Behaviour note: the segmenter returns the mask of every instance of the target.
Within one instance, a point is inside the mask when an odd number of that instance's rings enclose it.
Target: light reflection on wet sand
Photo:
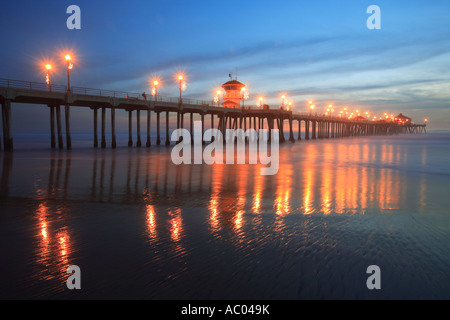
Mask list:
[[[333,228],[326,223],[316,223],[327,217],[393,213],[400,212],[426,210],[429,196],[427,176],[424,172],[411,184],[402,170],[409,163],[408,150],[403,144],[375,143],[369,142],[331,142],[301,143],[281,148],[279,173],[275,176],[260,176],[260,165],[173,165],[170,161],[170,153],[162,148],[155,152],[144,149],[96,150],[69,154],[65,152],[35,154],[34,167],[27,166],[29,155],[3,155],[1,185],[3,199],[27,199],[24,214],[33,207],[33,253],[27,257],[34,270],[30,282],[39,282],[52,279],[62,281],[67,278],[66,267],[85,258],[83,250],[91,244],[82,241],[77,231],[92,218],[96,224],[97,208],[103,204],[109,208],[128,207],[131,224],[135,227],[124,231],[127,237],[136,237],[136,231],[140,231],[147,254],[139,258],[163,275],[160,280],[150,279],[150,283],[170,292],[173,281],[187,278],[190,270],[187,258],[200,243],[229,243],[240,251],[260,252],[276,243],[288,243],[317,237],[317,232],[332,238]],[[119,222],[105,215],[104,228],[96,231],[100,235],[108,232],[108,225]],[[422,148],[416,165],[427,166],[427,148]],[[326,250],[326,256],[339,245],[334,240],[319,250]],[[47,289],[54,295],[65,290],[62,285]],[[136,212],[142,212],[141,225],[133,223]],[[193,264],[206,263],[207,259],[197,257]],[[112,217],[128,213],[112,209]],[[116,254],[121,255],[123,250],[128,250],[126,241]],[[84,223],[74,224],[72,220],[81,217]],[[254,263],[261,264],[266,258],[259,260],[256,255]],[[213,266],[220,269],[221,257]],[[205,249],[206,256],[217,249]],[[151,297],[158,298],[157,287]],[[314,244],[319,245],[326,240],[316,240]]]

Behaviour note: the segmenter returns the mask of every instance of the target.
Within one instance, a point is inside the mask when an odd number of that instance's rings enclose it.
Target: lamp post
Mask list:
[[[242,107],[244,110],[245,108],[245,103],[246,95],[246,91],[245,87],[242,87],[241,90]]]
[[[182,102],[182,84],[183,76],[181,75],[180,74],[178,78],[179,80],[179,86],[180,96],[179,103],[181,106]]]
[[[46,83],[47,83],[49,88],[49,92],[51,92],[51,80],[50,71],[52,67],[50,64],[47,64],[45,67],[47,71],[46,78]]]
[[[309,100],[308,104],[309,102],[310,117],[312,114],[312,109],[314,109],[313,101],[311,100]]]
[[[281,96],[282,104],[283,109],[285,105],[285,99],[286,99],[285,95],[283,95]]]
[[[73,64],[69,61],[71,61],[71,57],[68,53],[65,57],[67,65],[67,69],[68,85],[68,91],[70,91],[70,71],[73,67]]]
[[[220,102],[221,98],[220,100],[221,91],[219,89],[216,93],[216,98],[218,105],[219,108],[220,106]]]
[[[292,106],[292,102],[290,101],[288,102],[288,106],[287,110],[290,111]]]
[[[262,110],[262,107],[263,97],[259,97],[259,106]]]
[[[155,102],[157,101],[157,91],[158,81],[156,80],[153,82],[154,86],[154,90]]]

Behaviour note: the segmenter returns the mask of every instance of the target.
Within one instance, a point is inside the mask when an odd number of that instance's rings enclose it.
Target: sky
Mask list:
[[[334,105],[336,112],[345,106],[381,115],[385,112],[408,115],[418,124],[429,118],[429,129],[450,130],[450,1],[442,1],[327,0],[305,1],[233,1],[200,0],[182,1],[62,1],[2,1],[0,13],[0,35],[2,42],[0,53],[0,78],[45,82],[44,62],[50,61],[54,67],[52,82],[65,85],[67,81],[64,66],[64,52],[72,52],[74,67],[71,74],[71,86],[128,91],[139,93],[151,91],[151,79],[158,77],[161,83],[157,94],[178,97],[177,73],[183,72],[188,84],[182,96],[211,101],[220,85],[229,80],[229,74],[246,84],[250,94],[246,105],[256,105],[259,96],[263,96],[265,103],[274,106],[281,104],[281,94],[293,103],[295,111],[308,112],[307,101],[313,100],[319,114],[330,104]],[[20,105],[13,109],[13,131],[48,132],[48,110],[43,106]],[[81,8],[81,30],[69,30],[66,25],[67,7],[74,4]],[[92,130],[87,111],[72,112],[74,132]],[[366,9],[371,5],[377,5],[381,11],[381,29],[369,30],[365,24],[370,15]],[[118,118],[125,123],[127,118],[124,114]]]

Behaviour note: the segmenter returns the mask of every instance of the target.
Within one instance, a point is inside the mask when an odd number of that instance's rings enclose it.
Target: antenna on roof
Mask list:
[[[232,81],[232,73],[229,73],[229,76]]]

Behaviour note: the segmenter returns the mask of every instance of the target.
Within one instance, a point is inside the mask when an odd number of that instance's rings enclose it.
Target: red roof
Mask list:
[[[396,118],[399,119],[410,120],[412,119],[408,117],[403,115],[401,112]]]
[[[246,86],[240,82],[236,80],[232,80],[230,81],[229,81],[222,85],[222,87],[234,85]]]

